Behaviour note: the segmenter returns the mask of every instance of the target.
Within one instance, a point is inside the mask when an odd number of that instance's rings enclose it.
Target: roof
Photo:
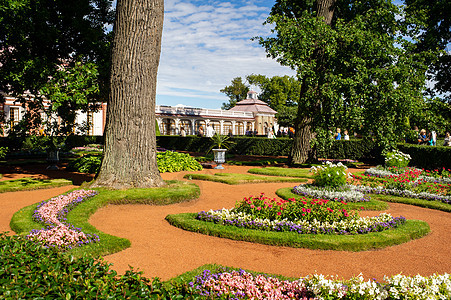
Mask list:
[[[237,102],[235,106],[228,110],[233,111],[241,111],[259,113],[266,113],[275,114],[278,112],[271,108],[264,102],[260,100],[256,99],[248,99],[250,98]]]

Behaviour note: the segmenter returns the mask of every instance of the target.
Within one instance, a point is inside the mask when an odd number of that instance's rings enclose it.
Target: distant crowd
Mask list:
[[[428,132],[424,129],[422,129],[418,132],[418,128],[416,127],[413,129],[419,133],[418,134],[417,141],[419,145],[423,145],[436,146],[437,144],[437,135],[435,131],[432,131]],[[443,146],[451,146],[451,140],[450,133],[446,132],[444,137]]]

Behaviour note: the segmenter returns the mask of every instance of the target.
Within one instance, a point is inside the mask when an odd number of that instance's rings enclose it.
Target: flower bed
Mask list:
[[[451,181],[448,177],[443,177],[438,178],[431,176],[425,176],[421,174],[431,174],[431,172],[427,172],[419,169],[411,168],[400,169],[396,168],[385,169],[377,168],[372,168],[365,171],[366,177],[359,177],[355,176],[354,178],[359,180],[360,186],[355,189],[364,193],[371,193],[392,195],[396,196],[423,199],[433,201],[440,201],[449,204],[451,201],[451,183],[440,183],[446,181]],[[376,182],[370,178],[376,177],[383,178]],[[446,170],[440,173],[446,175]]]
[[[92,235],[83,233],[80,228],[76,228],[67,222],[66,216],[69,211],[84,200],[97,194],[97,192],[93,190],[76,190],[66,195],[62,195],[40,203],[35,211],[33,218],[37,221],[46,225],[46,228],[38,230],[32,230],[27,236],[28,239],[42,243],[47,247],[57,247],[63,249],[69,249],[75,246],[81,246],[89,243],[98,241],[99,237],[96,235]]]
[[[427,170],[419,169],[411,167],[405,168],[398,168],[394,167],[388,168],[377,167],[365,170],[364,175],[377,177],[381,178],[388,177],[388,178],[407,177],[414,181],[417,180],[421,180],[427,182],[434,183],[451,184],[451,169],[446,169],[444,168],[441,170],[436,169],[431,171]]]
[[[369,217],[355,218],[347,220],[336,221],[330,223],[326,222],[302,220],[289,221],[285,219],[283,220],[274,220],[255,218],[254,216],[240,212],[234,212],[233,209],[223,209],[221,210],[211,210],[207,212],[203,211],[197,214],[196,219],[208,222],[212,222],[223,225],[244,228],[270,231],[287,232],[295,232],[301,234],[361,234],[373,232],[378,232],[394,228],[405,223],[406,219],[403,217],[393,217],[389,214],[383,213],[375,217]]]
[[[370,201],[370,196],[358,190],[352,185],[347,185],[337,188],[332,189],[325,187],[317,187],[313,185],[309,184],[304,184],[293,187],[293,193],[305,196],[316,198],[321,198],[333,201],[356,202],[366,202]]]
[[[451,279],[449,274],[439,275],[424,277],[419,275],[412,277],[399,274],[392,277],[384,277],[384,284],[373,280],[365,281],[362,275],[345,281],[330,279],[322,275],[317,274],[296,280],[282,280],[262,274],[254,275],[243,270],[212,273],[206,269],[202,275],[196,276],[193,282],[190,282],[190,286],[201,295],[209,298],[262,299],[449,299],[451,295]]]
[[[292,199],[287,200],[279,199],[270,199],[262,194],[258,197],[252,197],[245,198],[232,209],[212,210],[207,212],[203,211],[197,214],[197,219],[203,221],[229,226],[233,226],[252,229],[283,232],[287,231],[302,234],[360,234],[372,232],[377,232],[393,228],[405,223],[406,219],[402,217],[395,218],[388,214],[384,214],[374,217],[361,218],[355,213],[349,213],[345,208],[346,203],[330,201],[323,199],[315,199],[309,200],[302,198],[298,200]]]

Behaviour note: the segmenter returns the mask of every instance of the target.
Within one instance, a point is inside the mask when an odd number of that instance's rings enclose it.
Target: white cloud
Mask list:
[[[272,1],[264,1],[266,6],[261,5],[257,0],[244,2],[238,1],[239,5],[231,2],[191,1],[166,0],[165,5],[165,15],[161,59],[159,68],[157,92],[157,104],[176,105],[172,103],[164,103],[165,96],[176,97],[187,97],[201,99],[206,99],[203,103],[206,108],[218,107],[227,100],[219,91],[231,82],[233,78],[239,76],[243,77],[250,74],[263,74],[268,76],[294,74],[290,69],[281,66],[273,60],[266,57],[264,49],[255,42],[249,40],[255,36],[265,36],[269,34],[269,28],[262,25],[271,8]]]

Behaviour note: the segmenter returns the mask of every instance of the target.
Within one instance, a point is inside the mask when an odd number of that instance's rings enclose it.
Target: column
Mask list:
[[[235,129],[236,127],[236,121],[234,120],[231,121],[232,125],[232,134],[235,135],[236,133]]]
[[[220,120],[219,123],[220,121],[220,133],[218,134],[223,135],[224,135],[224,131],[223,127],[224,123],[224,120]]]
[[[179,118],[176,118],[174,119],[175,123],[175,135],[178,135],[180,131],[179,130],[180,120]]]
[[[196,135],[195,128],[196,119],[195,118],[191,118],[193,119],[190,119],[191,125],[191,133],[192,135]]]

